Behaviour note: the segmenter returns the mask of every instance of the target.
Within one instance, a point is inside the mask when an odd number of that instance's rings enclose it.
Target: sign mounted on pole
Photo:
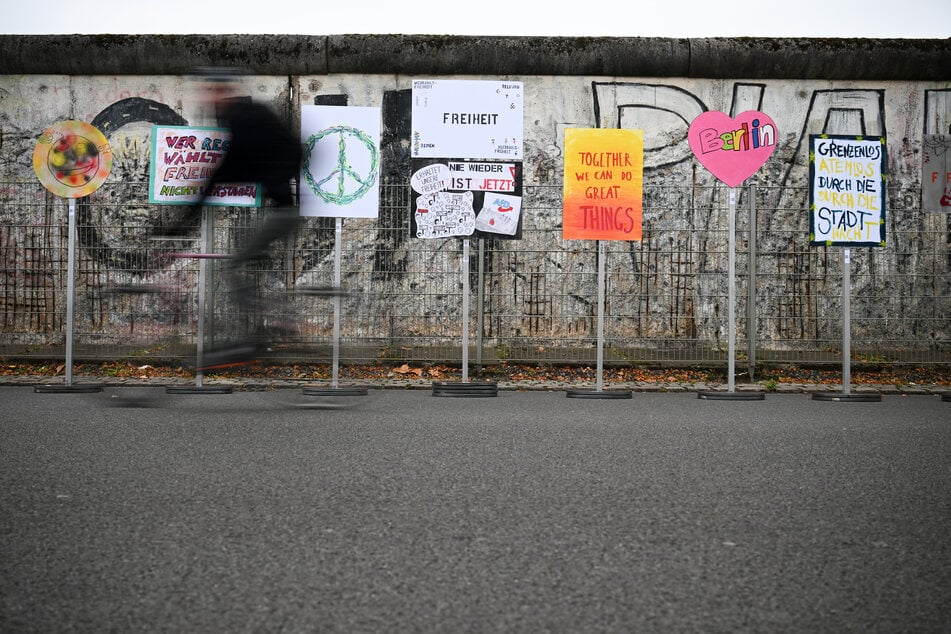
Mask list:
[[[411,158],[430,158],[522,160],[523,132],[523,84],[516,81],[454,80],[413,80]]]
[[[747,111],[733,117],[719,111],[707,111],[695,118],[689,127],[688,138],[691,149],[701,164],[719,180],[731,187],[737,187],[764,165],[777,146],[777,128],[772,119],[764,113],[757,111]]]
[[[149,202],[154,204],[191,205],[204,198],[203,204],[217,206],[261,207],[262,202],[261,186],[257,183],[217,183],[211,193],[205,196],[206,185],[224,161],[230,145],[231,134],[227,129],[210,127],[162,126],[153,125],[151,134],[152,158],[150,163]]]
[[[300,207],[302,216],[327,217],[377,218],[379,214],[380,149],[379,142],[381,132],[380,109],[376,107],[332,106],[315,106],[301,107],[301,132],[304,154],[301,170]]]
[[[833,135],[811,135],[809,139],[810,183],[810,244],[817,246],[885,246],[886,236],[885,216],[886,204],[885,184],[887,173],[885,137]]]
[[[732,117],[720,111],[706,111],[692,121],[688,131],[688,140],[693,153],[703,166],[719,180],[729,186],[728,253],[728,391],[726,396],[712,392],[700,392],[700,398],[761,399],[763,394],[748,393],[744,394],[735,392],[735,347],[736,333],[735,314],[736,188],[763,166],[775,150],[778,138],[777,128],[771,117],[762,112],[750,110]]]
[[[414,193],[411,234],[424,239],[453,237],[470,238],[521,239],[522,219],[523,85],[516,81],[448,80],[414,80],[412,101],[411,184]]]
[[[45,188],[55,195],[68,199],[67,275],[66,302],[66,344],[65,385],[36,386],[35,391],[101,391],[101,386],[74,386],[72,381],[76,258],[76,199],[84,197],[96,191],[108,177],[112,167],[112,152],[107,140],[100,130],[85,122],[76,120],[67,120],[52,125],[41,134],[34,149],[33,158],[34,171]]]
[[[103,133],[89,123],[76,120],[66,120],[55,124],[44,131],[34,148],[33,161],[34,170],[41,183],[52,193],[63,198],[79,198],[89,195],[99,188],[109,175],[112,164],[112,152],[109,144]]]
[[[643,130],[597,128],[585,129],[567,128],[565,132],[565,161],[562,234],[563,239],[640,241],[642,237],[642,199],[644,134]]]

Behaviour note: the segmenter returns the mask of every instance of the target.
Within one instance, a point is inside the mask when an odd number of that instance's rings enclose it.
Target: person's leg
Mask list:
[[[245,243],[241,245],[229,266],[229,283],[237,305],[239,317],[249,325],[254,336],[259,337],[264,335],[263,320],[262,315],[265,305],[259,293],[250,270],[254,263],[266,259],[272,244],[291,235],[296,228],[299,220],[299,210],[294,207],[276,207],[265,210],[266,217],[254,230]]]

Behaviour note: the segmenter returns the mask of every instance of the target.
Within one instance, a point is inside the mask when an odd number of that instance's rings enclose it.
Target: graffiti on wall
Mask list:
[[[644,164],[645,178],[650,179],[652,173],[670,174],[672,170],[682,170],[692,156],[687,137],[689,122],[710,108],[700,97],[679,86],[633,82],[596,82],[592,83],[593,126],[645,130]],[[810,133],[871,134],[886,136],[883,89],[822,89],[812,91],[799,134],[786,134],[780,144],[782,149],[768,165],[762,181],[775,185],[780,192],[784,187],[804,184],[809,170],[804,142]],[[187,125],[186,121],[166,104],[139,97],[128,97],[111,104],[95,117],[93,124],[105,133],[115,151],[114,181],[135,182],[146,174],[150,157],[148,133],[144,124]],[[381,172],[388,178],[408,178],[408,146],[410,142],[411,90],[393,90],[382,94],[383,126],[381,146]],[[729,111],[733,113],[762,107],[768,84],[736,82],[733,86]],[[925,91],[926,128],[940,130],[941,118],[937,113],[948,109],[946,91]],[[533,164],[550,164],[550,157],[535,156]],[[663,201],[647,201],[648,214],[652,203],[663,205]],[[558,147],[560,140],[552,139],[548,147]]]
[[[140,244],[148,239],[148,234],[141,235],[139,241],[131,240],[122,229],[132,223],[148,226],[157,226],[162,223],[145,201],[120,185],[106,190],[107,203],[94,206],[97,217],[93,217],[94,209],[88,198],[78,199],[77,206],[78,237],[80,246],[100,265],[121,270],[142,271],[147,269],[147,261]],[[143,183],[148,181],[151,158],[150,145],[152,125],[184,126],[189,123],[168,105],[140,97],[129,97],[109,105],[94,117],[91,124],[103,132],[113,150],[112,183]]]
[[[803,102],[797,128],[790,128],[778,141],[777,150],[755,180],[765,186],[757,204],[760,208],[804,210],[808,170],[808,140],[810,134],[844,134],[887,137],[885,88],[821,88],[797,91],[795,97]],[[591,82],[596,126],[645,129],[645,183],[684,182],[685,162],[691,158],[687,135],[690,122],[710,107],[701,97],[679,86],[633,82]],[[793,223],[787,214],[767,213],[758,215],[760,269],[777,274],[761,283],[777,287],[763,289],[779,298],[774,312],[780,316],[769,327],[770,331],[797,336],[815,336],[820,316],[816,305],[810,300],[836,278],[797,251],[799,246],[808,238],[808,216],[804,213]],[[711,265],[705,221],[715,217],[715,201],[680,195],[681,189],[665,187],[663,196],[645,194],[645,248],[652,243],[651,226],[663,221],[665,227],[686,229],[670,248],[678,256],[671,260],[669,275],[674,276],[673,261],[689,261],[695,257],[692,274],[701,286]],[[890,154],[890,186],[898,189],[904,205],[915,207],[919,196],[921,161],[913,140],[925,134],[951,131],[951,89],[924,90],[922,95],[910,90],[902,138],[889,140],[891,144],[900,144],[900,151]],[[761,110],[769,89],[778,90],[782,87],[764,83],[734,82],[729,103],[717,104],[732,115],[747,110]],[[691,315],[697,312],[691,305],[698,296],[709,295],[714,289],[697,288],[693,283],[684,285],[676,304]],[[889,221],[895,229],[916,221],[911,213],[898,218],[893,214]],[[898,258],[897,266],[907,271],[909,257]],[[951,244],[951,215],[946,224],[947,243]],[[917,112],[919,99],[923,121],[909,114]],[[632,262],[637,262],[641,256],[632,252]],[[689,183],[704,182],[695,175]],[[951,253],[947,254],[947,266],[951,267]],[[741,194],[740,207],[748,204]]]
[[[783,101],[782,113],[770,112],[783,124],[776,151],[752,180],[761,188],[757,194],[760,268],[771,277],[763,280],[765,295],[776,296],[778,320],[767,327],[773,332],[816,334],[817,307],[808,303],[836,276],[800,250],[809,237],[805,193],[808,189],[808,137],[815,134],[880,136],[888,138],[889,195],[898,195],[904,207],[921,205],[923,138],[951,133],[951,89],[920,89],[913,85],[833,87],[804,84],[791,88],[780,82],[686,82],[592,81],[590,94],[549,100],[565,111],[546,136],[536,130],[525,139],[524,176],[529,195],[522,207],[543,208],[536,221],[540,226],[555,226],[559,219],[543,210],[560,206],[558,189],[532,187],[558,183],[564,158],[559,131],[568,126],[644,130],[644,238],[627,249],[630,287],[617,289],[620,295],[629,290],[639,306],[629,309],[641,320],[634,334],[665,332],[696,334],[698,320],[716,321],[716,309],[697,305],[698,299],[719,295],[716,229],[722,204],[711,195],[713,179],[695,166],[687,135],[690,122],[703,113],[717,108],[731,115]],[[104,268],[131,269],[143,265],[135,238],[121,232],[122,225],[158,223],[154,207],[137,203],[126,184],[145,182],[150,158],[148,130],[154,125],[188,125],[184,118],[161,100],[134,96],[136,91],[117,91],[118,99],[95,116],[93,123],[105,133],[114,152],[113,174],[106,186],[107,205],[79,203],[81,247]],[[368,240],[374,279],[399,285],[407,270],[406,210],[412,207],[409,187],[381,187],[380,214]],[[380,184],[408,186],[411,170],[411,90],[381,90]],[[536,262],[522,262],[526,269],[514,271],[520,282],[518,300],[532,316],[523,331],[556,327],[558,317],[543,318],[540,312],[553,310],[550,290],[557,284],[545,278],[545,267]],[[903,228],[907,233],[923,222],[920,215],[891,213],[888,220],[890,247]],[[19,155],[17,131],[30,129],[25,122],[2,119],[4,128],[15,133],[1,135],[4,156]],[[928,245],[915,243],[902,251],[895,265],[906,272],[921,264]],[[333,228],[321,219],[309,219],[317,229],[307,236],[308,246],[333,247]],[[559,244],[538,247],[562,268],[574,263],[558,254]],[[507,271],[511,266],[508,252],[486,263],[487,271]],[[339,92],[315,97],[315,103],[347,103],[348,95]],[[526,103],[526,121],[545,117],[538,103]],[[318,265],[317,256],[308,255],[295,265],[299,271]],[[583,293],[578,293],[578,315],[591,311]],[[944,248],[935,250],[951,267],[951,254]],[[943,221],[951,244],[951,220]],[[743,209],[747,192],[743,189],[738,206]],[[881,257],[894,257],[890,248]],[[337,90],[346,91],[346,79]]]

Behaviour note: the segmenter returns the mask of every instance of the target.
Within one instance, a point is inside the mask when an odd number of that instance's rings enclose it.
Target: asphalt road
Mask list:
[[[933,396],[887,396],[879,403],[818,402],[805,395],[770,395],[763,401],[709,401],[692,394],[635,393],[630,400],[568,399],[563,392],[500,392],[497,398],[439,398],[424,390],[372,390],[349,409],[335,411],[286,408],[296,392],[240,392],[222,395],[168,395],[154,388],[116,388],[100,394],[36,394],[31,387],[2,387],[0,396],[0,632],[951,632],[951,404]],[[123,389],[156,395],[151,407],[111,407]]]

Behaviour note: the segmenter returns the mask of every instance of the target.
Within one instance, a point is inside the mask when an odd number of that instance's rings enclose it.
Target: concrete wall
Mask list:
[[[583,75],[641,77],[849,80],[946,80],[951,61],[949,40],[897,40],[722,38],[691,39],[643,38],[466,37],[452,36],[386,35],[299,36],[295,35],[170,35],[96,35],[30,36],[0,35],[0,60],[4,74],[137,75],[180,75],[197,66],[239,66],[260,75],[392,74],[423,75]]]
[[[253,75],[248,89],[293,119],[302,104],[336,98],[352,105],[392,105],[416,77],[446,75],[519,79],[526,83],[526,167],[545,165],[544,173],[529,172],[535,182],[547,183],[564,126],[643,127],[647,133],[648,171],[678,166],[678,181],[693,167],[683,136],[690,119],[706,108],[728,112],[756,106],[772,116],[786,137],[771,166],[785,181],[800,180],[804,137],[817,132],[888,134],[892,156],[899,159],[900,182],[913,186],[921,173],[916,167],[922,133],[947,133],[951,125],[947,94],[951,73],[951,40],[828,40],[604,38],[494,38],[417,36],[164,36],[0,36],[0,132],[3,140],[0,176],[28,176],[28,154],[38,134],[50,123],[66,118],[115,120],[107,136],[125,125],[154,118],[180,118],[196,125],[207,119],[190,101],[189,86],[183,75],[197,66],[240,66]],[[404,134],[408,110],[389,108],[384,114],[387,130]]]
[[[109,136],[115,155],[112,179],[140,183],[147,178],[150,123],[212,124],[192,97],[187,71],[198,66],[241,66],[250,72],[244,83],[250,95],[271,104],[294,124],[301,104],[328,103],[383,107],[383,171],[395,182],[408,177],[411,80],[428,76],[515,79],[525,83],[525,186],[536,187],[537,227],[559,226],[563,131],[567,127],[616,127],[645,129],[645,227],[687,235],[723,226],[724,208],[714,195],[716,182],[693,158],[685,138],[689,121],[705,110],[736,112],[758,108],[773,117],[783,138],[769,163],[745,183],[760,187],[760,249],[765,256],[798,251],[807,240],[805,199],[808,135],[816,133],[886,135],[889,160],[889,246],[864,262],[868,274],[857,281],[872,286],[888,300],[876,310],[948,315],[951,310],[951,225],[947,214],[923,214],[919,208],[923,134],[951,134],[951,40],[829,40],[602,38],[485,38],[417,36],[0,36],[0,181],[32,178],[31,154],[38,135],[51,123],[68,118],[94,122]],[[694,295],[701,339],[721,340],[723,316],[721,279],[704,276],[725,267],[718,255],[696,265]],[[801,277],[768,260],[762,265],[778,272],[761,283],[763,315],[782,313],[783,296],[803,292]],[[941,317],[929,320],[924,334],[909,320],[896,323],[901,339],[948,346],[951,328]],[[668,317],[675,309],[660,296],[650,307],[628,307],[625,312],[660,314],[653,331],[670,333]],[[0,206],[0,225],[23,222],[23,209]],[[760,338],[782,341],[782,325],[761,326]],[[916,286],[915,270],[931,273],[928,292]],[[822,288],[810,288],[809,293],[835,293],[836,277],[831,275]],[[529,243],[508,247],[530,251],[551,249],[551,244]],[[695,242],[679,246],[693,253],[713,248]],[[360,240],[373,249],[372,228]]]

